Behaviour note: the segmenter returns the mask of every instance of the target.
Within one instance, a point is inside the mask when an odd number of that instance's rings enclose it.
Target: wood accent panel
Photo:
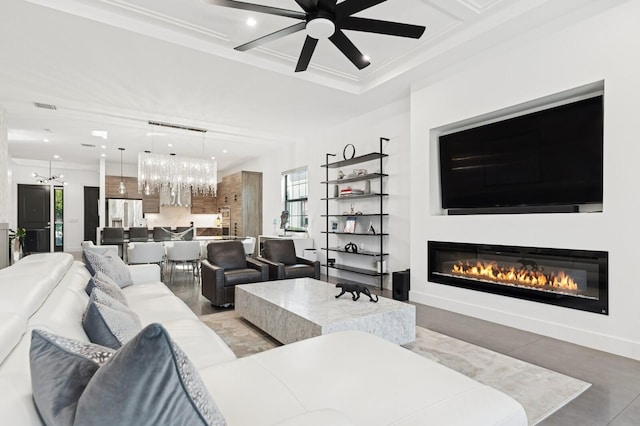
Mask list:
[[[230,206],[230,235],[235,236],[252,236],[256,237],[262,233],[262,173],[258,172],[241,171],[237,173],[224,177],[218,185],[217,207]]]
[[[118,189],[120,181],[120,176],[105,176],[105,183],[106,197],[109,198],[135,199],[139,199],[143,200],[143,213],[160,213],[160,197],[158,191],[150,195],[145,195],[138,192],[138,182],[137,177],[123,177],[122,179],[125,184],[126,190],[125,194],[119,194]]]
[[[122,180],[125,184],[126,190],[126,194],[120,194],[118,191],[120,180],[120,176],[105,176],[105,189],[107,198],[136,199],[141,199],[143,198],[141,193],[138,193],[137,182],[137,177],[122,177]]]
[[[212,214],[217,213],[217,206],[216,197],[209,195],[204,195],[200,194],[192,193],[192,197],[191,214]]]
[[[242,231],[244,236],[251,236],[256,237],[262,233],[262,194],[263,190],[262,183],[262,173],[258,172],[246,172],[242,172],[243,187],[242,194]]]
[[[197,228],[197,236],[221,236],[222,232],[221,228]]]
[[[157,191],[150,195],[143,195],[143,213],[160,213],[160,196],[159,191]]]

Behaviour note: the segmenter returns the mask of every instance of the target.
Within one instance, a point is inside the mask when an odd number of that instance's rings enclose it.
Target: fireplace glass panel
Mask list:
[[[429,241],[429,281],[509,296],[604,314],[608,314],[607,268],[608,256],[607,252],[593,251],[456,243]]]

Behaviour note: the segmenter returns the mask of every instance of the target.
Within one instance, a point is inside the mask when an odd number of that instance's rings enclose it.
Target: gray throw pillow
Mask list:
[[[37,409],[44,423],[48,425],[72,425],[74,421],[77,403],[87,384],[101,365],[114,354],[114,350],[90,343],[73,340],[59,336],[40,330],[32,330],[29,360],[30,364],[33,399]]]
[[[100,271],[108,276],[119,286],[123,288],[133,284],[129,270],[127,266],[118,255],[108,250],[104,255],[91,250],[84,250],[83,254],[86,260],[91,266],[90,273],[93,268],[94,274]]]
[[[79,400],[76,413],[75,424],[82,425],[110,426],[115,425],[157,426],[168,425],[226,425],[225,421],[192,364],[160,324],[151,324],[126,344],[103,366],[94,375]]]
[[[92,291],[89,302],[82,318],[82,324],[85,331],[91,342],[115,349],[119,348],[137,334],[142,328],[140,321],[137,315],[126,306],[109,296],[98,288],[96,286]]]
[[[125,305],[128,305],[125,295],[121,288],[109,277],[101,271],[97,271],[94,276],[90,278],[85,289],[85,290],[89,296],[95,286],[105,293],[119,302]]]
[[[85,266],[89,272],[92,276],[95,275],[95,271],[91,265],[91,264],[89,261],[89,260],[85,254],[87,250],[85,249],[84,248],[82,255],[82,260]]]

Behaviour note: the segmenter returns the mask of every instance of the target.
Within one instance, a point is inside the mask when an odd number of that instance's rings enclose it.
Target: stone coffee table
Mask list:
[[[335,285],[309,278],[263,282],[235,286],[235,310],[243,317],[282,343],[286,344],[317,336],[345,330],[359,330],[371,333],[397,344],[406,344],[415,340],[415,331],[416,317],[415,306],[394,300],[380,297],[378,303],[370,302],[368,297],[364,295],[354,302],[348,292],[336,300],[335,296],[341,292]]]

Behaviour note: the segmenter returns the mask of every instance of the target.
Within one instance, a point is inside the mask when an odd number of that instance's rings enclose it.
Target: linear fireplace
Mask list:
[[[428,241],[429,263],[429,281],[507,296],[608,315],[608,252],[477,244]]]

